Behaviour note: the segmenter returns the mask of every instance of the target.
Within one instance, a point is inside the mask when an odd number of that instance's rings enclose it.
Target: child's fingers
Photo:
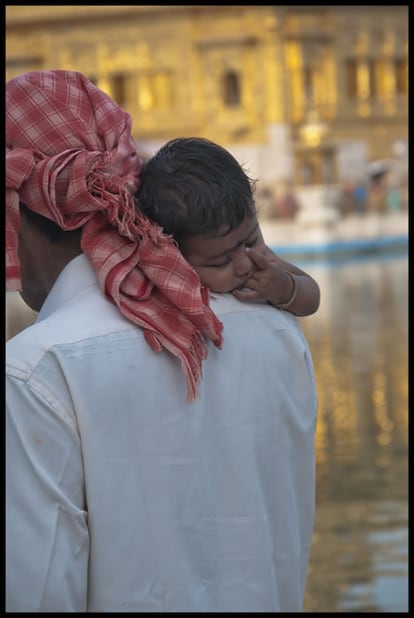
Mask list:
[[[237,289],[233,290],[233,294],[238,300],[242,301],[246,301],[253,300],[258,298],[258,292],[255,292],[257,291],[246,288],[242,289]]]
[[[249,257],[255,265],[259,270],[263,270],[269,267],[269,259],[264,255],[257,250],[251,247],[246,247],[246,252]]]

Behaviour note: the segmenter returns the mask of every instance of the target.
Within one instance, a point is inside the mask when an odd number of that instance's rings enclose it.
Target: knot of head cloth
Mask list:
[[[207,356],[209,339],[219,348],[222,343],[222,325],[210,308],[208,290],[201,285],[198,275],[186,261],[170,236],[164,234],[159,226],[148,219],[136,206],[133,195],[139,184],[140,159],[131,132],[132,118],[106,94],[79,72],[58,70],[28,72],[6,82],[6,290],[21,290],[19,261],[17,251],[20,220],[19,201],[31,210],[53,221],[64,230],[82,229],[81,246],[96,272],[99,284],[106,298],[115,303],[125,317],[143,329],[148,342],[155,351],[166,349],[180,359],[187,383],[187,399],[190,403],[198,394],[198,383],[202,373],[202,362]]]

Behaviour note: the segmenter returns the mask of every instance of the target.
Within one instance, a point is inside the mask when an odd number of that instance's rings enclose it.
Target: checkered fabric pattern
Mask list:
[[[197,386],[202,370],[202,361],[207,355],[207,339],[220,348],[222,343],[222,325],[209,307],[209,292],[200,283],[198,275],[185,260],[172,239],[135,207],[133,195],[139,184],[140,159],[131,132],[131,117],[108,96],[78,72],[56,70],[24,73],[6,83],[6,286],[8,290],[20,289],[20,269],[17,251],[20,216],[19,201],[35,212],[52,220],[67,231],[83,227],[81,245],[97,274],[99,283],[106,297],[116,304],[123,315],[144,330],[147,341],[157,351],[165,348],[180,359],[187,380],[188,402],[197,397]]]

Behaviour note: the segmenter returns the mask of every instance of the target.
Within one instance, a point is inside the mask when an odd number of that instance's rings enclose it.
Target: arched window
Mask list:
[[[394,62],[395,69],[396,87],[397,94],[408,95],[408,61],[403,58],[397,58]]]
[[[111,80],[112,96],[114,99],[121,107],[126,105],[127,101],[126,94],[126,76],[121,73],[116,73],[111,76]]]
[[[241,101],[240,74],[236,71],[232,70],[228,70],[223,74],[222,85],[222,91],[223,101],[226,106],[231,107],[235,107],[240,105]]]
[[[356,59],[348,59],[346,63],[346,69],[347,91],[348,97],[355,100],[358,96],[358,86],[357,67],[357,63]]]

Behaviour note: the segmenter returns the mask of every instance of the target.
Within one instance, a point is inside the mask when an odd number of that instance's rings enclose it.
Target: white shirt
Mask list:
[[[36,322],[6,343],[6,439],[6,611],[11,612],[301,612],[314,517],[314,439],[317,399],[310,351],[295,317],[263,303],[241,303],[228,294],[213,298],[210,306],[224,324],[224,344],[221,352],[211,345],[203,369],[200,400],[186,405],[186,386],[179,361],[167,352],[155,353],[146,342],[142,331],[127,320],[103,296],[87,258],[82,254],[66,265],[45,302]]]

